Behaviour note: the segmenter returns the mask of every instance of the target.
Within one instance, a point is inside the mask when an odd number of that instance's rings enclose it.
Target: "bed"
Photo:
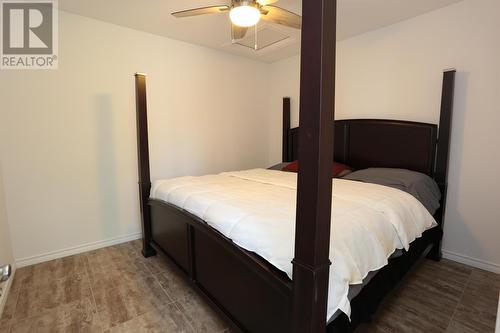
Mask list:
[[[197,212],[196,206],[190,208],[183,200],[193,194],[181,191],[169,199],[168,192],[180,187],[178,183],[170,186],[163,181],[156,182],[152,190],[149,176],[145,75],[136,75],[140,188],[144,241],[143,255],[150,256],[161,250],[177,264],[198,291],[223,315],[234,325],[233,329],[245,332],[290,332],[293,315],[293,284],[291,269],[283,269],[288,263],[278,264],[250,246],[242,245],[240,238],[237,242],[224,227],[217,228],[209,217]],[[439,208],[434,215],[437,225],[428,224],[405,244],[396,248],[402,249],[399,255],[392,257],[365,280],[349,303],[349,311],[341,306],[328,307],[327,332],[350,332],[363,322],[369,321],[384,297],[403,277],[412,266],[425,256],[439,261],[446,193],[446,178],[449,141],[446,134],[451,116],[451,107],[445,105],[441,112],[441,125],[392,120],[365,119],[335,121],[332,125],[334,129],[334,159],[358,169],[377,167],[400,168],[416,171],[430,176],[436,181],[443,195]],[[253,170],[241,173],[233,173],[225,176],[255,180],[268,186],[274,182],[279,187],[289,187],[295,197],[296,191],[292,186],[298,182],[290,173],[265,170]],[[297,160],[300,128],[290,128],[290,98],[283,98],[283,162]],[[455,71],[447,71],[443,83],[443,92],[453,85]],[[194,185],[199,191],[208,188],[213,181],[202,182]],[[354,183],[346,180],[334,180],[334,188],[344,186],[345,182]],[[288,175],[276,178],[270,172]],[[211,197],[211,203],[218,201]],[[438,132],[442,137],[438,142]],[[245,235],[244,228],[240,235]],[[365,191],[360,187],[357,191]]]
[[[151,198],[146,91],[146,75],[136,73],[137,136],[140,204],[143,236],[143,256],[148,257],[162,251],[185,272],[186,277],[207,301],[232,324],[234,330],[244,332],[351,332],[362,322],[369,321],[383,299],[419,260],[425,257],[440,260],[443,219],[446,205],[447,178],[455,72],[451,70],[444,71],[440,119],[439,125],[395,120],[367,119],[334,121],[336,6],[336,0],[302,0],[302,18],[300,105],[300,128],[290,128],[290,98],[283,98],[283,161],[299,160],[301,166],[297,180],[295,251],[293,261],[293,278],[254,252],[246,250],[195,214],[164,200]],[[423,173],[434,179],[442,194],[440,207],[434,215],[437,225],[425,231],[397,256],[390,259],[385,266],[371,274],[370,278],[350,301],[350,319],[344,312],[327,319],[328,280],[331,263],[329,259],[332,191],[331,168],[332,159],[359,169],[376,167],[405,169]]]
[[[151,199],[172,205],[178,209],[193,215],[220,233],[238,247],[256,254],[287,275],[292,280],[292,263],[294,251],[297,173],[260,169],[249,170],[196,177],[183,177],[154,181],[151,193]],[[349,286],[362,284],[369,274],[387,265],[388,258],[404,249],[408,250],[410,243],[421,237],[424,232],[438,225],[425,207],[413,196],[398,189],[370,183],[340,179],[333,179],[335,191],[333,200],[330,258],[332,265],[330,273],[327,321],[333,321],[335,312],[342,312],[350,317]]]

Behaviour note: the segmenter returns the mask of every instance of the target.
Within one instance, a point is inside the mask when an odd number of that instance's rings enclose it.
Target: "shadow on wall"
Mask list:
[[[454,110],[452,124],[452,133],[450,163],[450,167],[448,179],[449,186],[448,189],[446,218],[445,219],[445,228],[453,226],[453,230],[459,230],[462,234],[462,239],[469,239],[472,244],[468,245],[474,248],[474,253],[483,254],[479,241],[475,239],[460,210],[463,192],[461,181],[463,172],[462,167],[464,164],[464,138],[466,119],[467,99],[467,95],[470,73],[458,71],[456,75],[456,83],[454,105]],[[444,247],[446,251],[449,247],[450,243],[461,241],[457,239],[451,239],[449,234],[445,232],[445,238]]]
[[[95,96],[95,103],[97,138],[97,145],[96,149],[97,155],[97,168],[99,187],[99,209],[101,222],[100,224],[103,229],[103,235],[113,235],[113,224],[118,222],[119,216],[117,204],[117,178],[116,147],[113,137],[113,112],[111,100],[111,96],[103,94]]]

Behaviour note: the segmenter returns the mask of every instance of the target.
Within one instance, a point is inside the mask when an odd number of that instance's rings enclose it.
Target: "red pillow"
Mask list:
[[[351,171],[351,168],[346,165],[340,163],[334,162],[333,161],[332,170],[332,177],[335,178],[346,175],[346,173]],[[298,161],[293,161],[285,166],[282,170],[282,171],[293,172],[298,172]]]
[[[297,160],[287,164],[283,169],[282,167],[282,171],[293,172],[298,172],[298,162]]]

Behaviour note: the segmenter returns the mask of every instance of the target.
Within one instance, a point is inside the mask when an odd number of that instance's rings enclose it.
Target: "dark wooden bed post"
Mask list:
[[[440,117],[438,137],[436,168],[435,173],[435,180],[441,188],[443,195],[443,206],[446,195],[448,172],[449,157],[451,137],[453,110],[454,94],[456,70],[452,69],[444,72],[443,79],[442,96]]]
[[[326,332],[328,283],[330,262],[329,257],[332,186],[331,168],[333,157],[333,129],[335,90],[336,13],[336,0],[302,0],[303,16],[301,54],[300,107],[299,164],[297,199],[297,214],[295,244],[295,256],[293,262],[293,332],[308,333]]]
[[[441,207],[435,216],[442,229],[443,228],[446,206],[448,169],[449,161],[451,136],[455,82],[456,69],[445,70],[443,75],[442,96],[437,149],[435,174],[434,178],[440,188],[442,194]],[[429,255],[430,258],[436,260],[440,260],[442,256],[441,249],[441,242],[433,248]]]
[[[136,110],[137,132],[138,165],[139,179],[139,187],[140,201],[141,217],[143,237],[143,247],[142,254],[146,257],[154,256],[156,253],[155,249],[151,246],[152,237],[151,224],[151,213],[148,203],[151,187],[150,173],[149,156],[148,133],[147,110],[146,87],[146,76],[143,74],[135,73],[136,97]]]
[[[290,97],[284,97],[283,100],[283,129],[282,134],[283,132],[282,153],[282,162],[291,162],[290,158],[291,160],[289,149],[290,146],[289,141],[289,131],[291,126],[290,123],[290,113],[291,115],[290,106]]]

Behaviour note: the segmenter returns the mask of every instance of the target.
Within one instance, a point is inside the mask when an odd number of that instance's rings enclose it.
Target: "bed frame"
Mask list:
[[[232,325],[234,330],[244,332],[350,332],[362,322],[369,321],[383,298],[423,255],[439,261],[445,201],[455,70],[444,72],[440,125],[391,120],[348,120],[334,121],[336,0],[308,0],[303,2],[300,128],[290,129],[290,99],[285,97],[283,105],[283,161],[299,159],[296,236],[293,281],[266,261],[255,254],[242,249],[198,218],[176,207],[160,201],[149,199],[151,186],[149,164],[146,87],[146,76],[136,73],[137,128],[140,202],[143,233],[143,255],[147,257],[155,255],[159,249],[176,263],[193,285]],[[328,284],[331,201],[331,165],[334,155],[336,160],[358,168],[383,166],[405,168],[426,173],[435,179],[443,192],[442,208],[435,214],[440,226],[425,232],[423,236],[412,243],[409,250],[380,270],[351,302],[352,311],[351,322],[343,313],[326,325],[326,308]]]

